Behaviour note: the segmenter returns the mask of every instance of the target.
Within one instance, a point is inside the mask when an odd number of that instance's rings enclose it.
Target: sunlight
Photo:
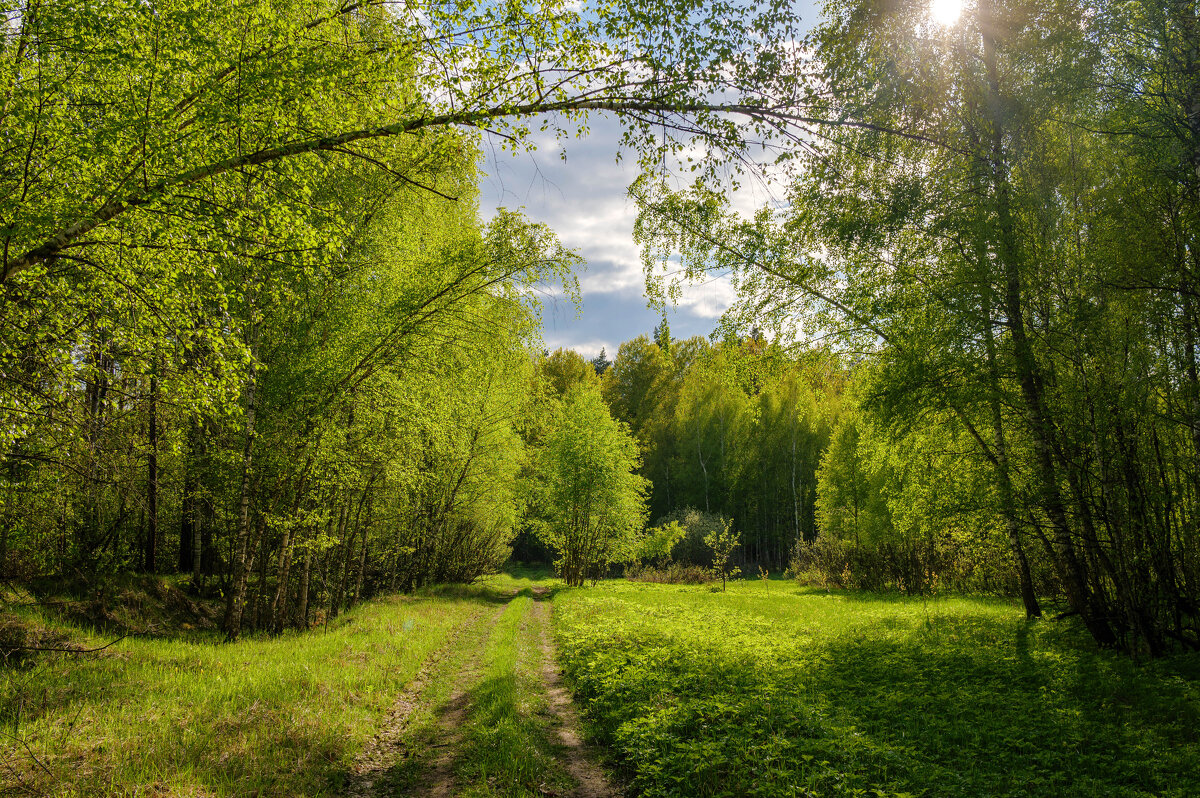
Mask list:
[[[948,26],[955,24],[958,20],[963,9],[963,0],[930,0],[929,8],[932,19],[937,23],[941,25]]]

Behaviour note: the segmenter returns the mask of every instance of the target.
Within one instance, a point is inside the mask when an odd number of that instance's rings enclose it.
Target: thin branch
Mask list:
[[[98,227],[121,216],[129,210],[153,203],[176,188],[191,185],[222,174],[299,155],[340,149],[356,141],[398,136],[425,130],[459,125],[482,126],[491,121],[565,112],[606,111],[621,114],[649,114],[663,117],[686,114],[729,114],[782,125],[818,125],[852,127],[895,134],[902,137],[947,146],[921,135],[886,128],[870,123],[847,120],[826,120],[794,114],[784,110],[745,104],[691,103],[684,104],[628,98],[596,99],[575,98],[551,103],[532,103],[498,106],[476,111],[438,114],[381,126],[288,143],[216,161],[160,180],[146,187],[108,201],[94,212],[59,230],[21,255],[4,263],[0,282],[54,258],[66,248]]]

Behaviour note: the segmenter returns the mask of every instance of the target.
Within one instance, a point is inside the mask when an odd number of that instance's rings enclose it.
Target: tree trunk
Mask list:
[[[995,53],[995,21],[990,18],[990,9],[984,8],[986,16],[983,22],[983,47],[989,87],[989,104],[992,116],[992,139],[990,172],[996,216],[996,253],[1004,282],[1004,306],[1011,334],[1015,367],[1028,417],[1035,458],[1035,472],[1041,495],[1041,505],[1053,527],[1055,560],[1072,608],[1077,611],[1097,643],[1103,646],[1115,646],[1117,638],[1107,620],[1095,612],[1089,588],[1086,568],[1075,547],[1054,464],[1052,427],[1045,407],[1043,381],[1024,323],[1022,271],[1022,258],[1011,210],[1011,201],[1004,144],[1005,114]]]
[[[158,384],[157,376],[151,376],[150,382],[148,431],[147,496],[147,518],[143,565],[145,571],[153,574],[156,570],[156,559],[159,527],[158,520],[158,434],[157,401]]]
[[[267,611],[266,600],[268,568],[268,542],[266,532],[266,518],[260,516],[257,526],[257,544],[254,550],[258,552],[256,556],[259,566],[258,581],[255,599],[253,605],[252,630],[258,630],[269,624],[270,619],[266,615]]]
[[[192,453],[189,449],[189,454],[184,463],[184,468],[179,535],[180,541],[177,561],[178,569],[181,573],[192,573],[195,566],[195,541],[197,537],[195,519],[195,478],[191,461]],[[193,586],[198,584],[197,574],[193,573]]]
[[[348,606],[345,600],[347,588],[349,584],[350,576],[354,561],[353,552],[355,539],[361,528],[360,522],[363,509],[369,495],[369,485],[362,491],[355,512],[353,523],[347,522],[349,530],[343,552],[343,572],[337,588],[337,595],[335,603],[344,610]],[[366,536],[364,531],[364,541]]]
[[[306,548],[305,557],[298,590],[298,598],[296,620],[296,625],[302,629],[308,629],[308,612],[310,580],[313,558],[313,554],[311,545]]]
[[[238,530],[233,553],[231,588],[228,595],[224,625],[228,640],[236,640],[241,632],[242,620],[248,576],[247,561],[250,532],[250,509],[251,473],[256,413],[256,369],[257,345],[252,348],[247,389],[247,400],[242,460]]]
[[[370,501],[367,506],[367,518],[362,531],[362,537],[355,588],[351,604],[355,604],[361,600],[364,581],[365,565],[367,557],[368,544],[373,517],[374,502]]]
[[[273,632],[277,634],[282,632],[285,622],[285,611],[292,555],[292,547],[293,533],[289,524],[284,529],[278,557],[276,564],[276,590],[270,606],[270,624]]]
[[[346,532],[349,521],[349,504],[352,499],[348,496],[341,506],[338,523],[338,544],[337,549],[340,555],[344,557],[346,553]],[[340,598],[337,594],[339,590],[335,589],[329,591],[329,602],[326,617],[326,624],[337,617],[339,611],[338,604]],[[327,558],[325,573],[327,577],[328,562]],[[327,579],[323,578],[323,584],[328,584]]]
[[[1042,613],[1034,588],[1030,569],[1021,534],[1021,525],[1018,516],[1011,476],[1009,455],[1000,402],[1000,391],[1001,379],[996,359],[995,340],[992,325],[991,285],[989,281],[983,289],[982,304],[985,344],[991,388],[989,395],[995,453],[994,463],[1000,495],[1001,511],[1004,518],[1011,551],[1017,566],[1020,593],[1027,618],[1041,617]],[[987,260],[986,248],[980,247],[979,257],[981,269]]]
[[[270,623],[275,634],[282,632],[285,624],[286,600],[292,557],[292,550],[295,536],[291,522],[284,526],[276,568],[276,591],[270,607]],[[303,500],[309,472],[314,459],[310,454],[301,473],[296,489],[290,516],[295,517]]]

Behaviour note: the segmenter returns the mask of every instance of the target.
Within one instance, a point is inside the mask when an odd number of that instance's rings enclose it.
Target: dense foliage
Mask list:
[[[656,522],[684,521],[689,512],[736,519],[744,560],[783,570],[796,542],[816,535],[817,466],[839,408],[846,375],[836,358],[820,350],[796,358],[754,336],[711,342],[700,337],[674,341],[665,321],[652,338],[640,336],[624,343],[601,379],[601,388],[614,415],[629,425],[645,451],[642,473],[651,480],[650,511]],[[674,557],[695,564],[710,565],[711,550],[701,543],[706,533],[696,524],[684,524],[698,533],[687,535],[674,549]]]
[[[711,153],[736,159],[747,131],[728,119],[731,110],[753,128],[786,124],[786,99],[739,106],[737,97],[776,78],[793,22],[787,3],[695,9],[681,25],[669,6],[550,3],[235,2],[206,7],[184,2],[0,2],[0,236],[3,240],[0,309],[0,572],[19,577],[76,570],[99,576],[130,568],[191,571],[193,588],[226,596],[226,632],[309,624],[376,589],[473,578],[502,559],[527,506],[528,446],[544,432],[531,352],[538,348],[535,286],[549,279],[570,286],[576,260],[546,230],[502,212],[484,229],[473,201],[479,135],[524,148],[536,123],[558,135],[593,112],[617,112],[624,123],[622,143],[660,162],[704,136]]]
[[[651,519],[696,511],[733,520],[742,564],[805,570],[826,582],[927,592],[941,585],[1020,594],[1031,618],[1046,595],[1061,595],[1100,644],[1157,653],[1200,646],[1200,391],[1195,257],[1200,185],[1200,19],[1191,3],[978,0],[954,23],[938,24],[924,0],[830,0],[820,24],[800,42],[791,3],[575,4],[244,2],[209,9],[176,2],[9,3],[0,4],[0,238],[0,567],[6,575],[176,568],[227,599],[226,631],[304,625],[375,589],[474,578],[504,557],[515,532],[552,545],[565,567],[570,512],[549,464],[567,455],[559,421],[582,435],[623,422],[639,444],[600,479],[627,544],[594,546],[571,573],[631,554],[641,509],[628,471],[640,453]],[[728,276],[741,296],[713,340],[673,340],[666,325],[590,362],[564,352],[537,361],[537,284],[571,282],[576,259],[546,230],[504,211],[483,227],[472,200],[480,135],[527,147],[535,124],[556,135],[597,112],[615,112],[646,173],[634,187],[651,296],[665,302],[688,280]],[[721,168],[747,168],[747,141],[764,141],[786,167],[783,200],[747,216],[736,214]],[[572,421],[574,385],[598,386],[609,409]],[[700,178],[689,186],[667,173],[690,169]]]
[[[427,118],[441,103],[499,118],[520,117],[492,93],[469,104],[419,69],[432,50],[485,34],[464,32],[495,10],[462,8],[459,16],[408,17],[386,3],[192,6],[115,3],[4,5],[2,34],[4,150],[3,187],[4,284],[0,305],[1,414],[0,571],[18,577],[79,571],[95,577],[127,569],[190,571],[193,590],[225,595],[227,633],[310,624],[381,588],[411,588],[431,581],[470,580],[503,560],[526,503],[521,488],[538,332],[536,291],[548,280],[572,289],[576,257],[562,249],[549,231],[504,211],[482,226],[474,207],[477,137]],[[578,44],[595,31],[581,20],[573,31],[558,30],[532,12],[526,20],[490,21],[489,56],[461,62],[458,77],[482,80],[505,64],[515,37],[564,37]],[[355,129],[380,132],[360,139],[330,135]],[[442,25],[448,38],[424,35],[426,24]]]
[[[1038,3],[979,0],[953,26],[939,26],[919,0],[884,3],[835,0],[810,39],[813,68],[828,91],[826,110],[859,122],[832,129],[795,152],[804,167],[795,172],[785,204],[740,217],[723,196],[704,189],[675,191],[647,178],[635,192],[644,206],[638,234],[646,248],[651,288],[666,294],[678,266],[667,256],[682,253],[685,279],[729,273],[742,297],[727,319],[731,325],[760,323],[784,340],[820,335],[868,358],[856,421],[837,432],[820,511],[834,536],[874,540],[885,530],[896,548],[937,550],[937,526],[990,506],[965,528],[992,528],[1004,540],[1028,613],[1038,615],[1039,560],[1098,643],[1158,652],[1200,646],[1200,542],[1196,537],[1200,491],[1195,242],[1200,193],[1196,7],[1188,2]],[[949,476],[959,480],[949,495],[974,495],[962,511],[926,494],[907,519],[891,485],[916,498]],[[904,580],[925,579],[940,558],[928,553]]]

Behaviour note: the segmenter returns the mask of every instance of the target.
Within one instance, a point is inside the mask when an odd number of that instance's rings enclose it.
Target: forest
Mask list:
[[[780,0],[689,0],[673,3],[372,0],[0,0],[0,795],[1193,795],[1200,778],[1200,156],[1200,6],[1187,0],[827,0],[817,9]],[[544,305],[563,302],[586,314],[585,259],[563,234],[521,211],[480,205],[485,150],[527,153],[620,122],[610,150],[639,173],[628,190],[647,301],[663,320],[597,356],[546,344]],[[673,335],[668,314],[693,288],[716,281],[735,298],[707,336]]]

